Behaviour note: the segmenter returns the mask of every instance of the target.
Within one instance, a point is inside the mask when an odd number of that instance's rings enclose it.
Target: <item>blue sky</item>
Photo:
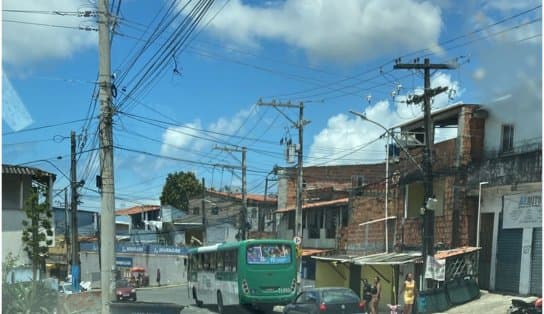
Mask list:
[[[239,165],[240,152],[231,154],[217,150],[213,146],[234,145],[247,148],[249,193],[263,193],[265,176],[275,165],[286,166],[280,139],[289,137],[297,142],[297,131],[285,117],[271,107],[255,106],[259,99],[305,103],[305,118],[312,122],[304,128],[305,165],[325,165],[381,162],[385,156],[382,130],[348,113],[350,109],[367,113],[368,117],[389,127],[421,115],[421,108],[401,102],[409,95],[420,93],[423,79],[421,73],[393,69],[394,59],[402,57],[402,63],[429,56],[433,63],[459,62],[458,69],[434,73],[432,86],[448,86],[453,92],[437,96],[432,104],[434,109],[461,102],[487,104],[498,98],[511,98],[515,115],[515,101],[541,101],[541,2],[527,1],[418,1],[414,0],[278,1],[215,1],[189,40],[176,51],[165,50],[164,45],[179,24],[199,1],[157,1],[115,0],[112,4],[114,15],[120,2],[112,45],[112,70],[118,92],[114,103],[119,110],[114,119],[115,168],[116,208],[157,203],[167,174],[174,171],[193,171],[217,189],[226,185],[241,186],[240,173],[214,165],[219,164]],[[99,194],[93,192],[99,165],[96,134],[99,109],[92,97],[98,70],[98,39],[96,17],[79,17],[77,13],[96,10],[95,1],[72,0],[30,1],[3,0],[3,33],[2,163],[36,166],[57,174],[56,190],[63,189],[69,183],[60,172],[70,174],[70,130],[78,133],[78,179],[87,181],[82,191],[83,209],[99,210]],[[177,13],[177,17],[143,50],[144,45],[161,20],[167,21]],[[156,76],[142,75],[152,61],[162,65]],[[284,114],[295,120],[298,110],[286,108]],[[451,130],[438,135],[445,138],[455,133]],[[135,82],[141,79],[143,84],[137,88]]]

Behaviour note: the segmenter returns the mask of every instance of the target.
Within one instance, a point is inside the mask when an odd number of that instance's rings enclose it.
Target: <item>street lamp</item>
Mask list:
[[[480,245],[480,227],[481,199],[482,185],[485,185],[489,183],[486,181],[479,183],[478,205],[477,223],[476,246],[477,247],[481,246]]]
[[[45,159],[39,159],[41,160],[36,160],[18,164],[16,165],[21,166],[26,165],[34,163],[46,162],[52,166],[58,171],[70,182],[71,182],[71,179],[59,168],[54,163],[49,160]],[[58,160],[62,159],[62,156],[59,156],[55,158]]]

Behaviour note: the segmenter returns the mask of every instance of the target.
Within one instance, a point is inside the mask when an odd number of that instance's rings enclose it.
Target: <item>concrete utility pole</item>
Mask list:
[[[297,167],[297,181],[296,202],[295,221],[294,238],[300,241],[300,245],[302,245],[303,232],[302,227],[302,207],[303,199],[302,195],[303,187],[303,130],[305,125],[309,123],[309,121],[304,120],[304,105],[301,101],[298,105],[294,105],[289,102],[287,103],[277,103],[274,101],[270,103],[265,103],[259,100],[258,105],[261,106],[270,106],[274,108],[288,120],[292,123],[294,127],[298,129],[299,145],[297,152],[298,152],[297,159],[298,160]],[[295,122],[281,111],[277,107],[298,108],[299,110],[299,119]],[[297,282],[300,288],[301,278],[301,263],[299,258],[298,261],[298,270]]]
[[[401,64],[400,60],[394,65],[394,69],[424,69],[424,91],[423,95],[415,96],[408,100],[407,104],[423,102],[425,133],[425,143],[423,160],[424,178],[424,198],[422,203],[424,207],[423,222],[424,227],[423,234],[423,247],[422,251],[425,264],[427,267],[427,256],[434,256],[434,212],[427,207],[429,200],[434,198],[433,187],[432,160],[432,146],[434,142],[434,127],[431,114],[431,98],[447,90],[449,87],[439,87],[432,89],[430,86],[430,70],[447,69],[454,69],[457,65],[449,64],[431,64],[428,58],[425,58],[423,64],[417,63]]]
[[[201,204],[202,210],[202,215],[203,233],[203,245],[207,245],[207,225],[206,208],[205,201],[206,193],[205,182],[205,178],[202,178],[202,200]]]
[[[71,191],[71,265],[72,285],[73,291],[79,291],[80,273],[79,252],[78,231],[77,212],[78,194],[77,190],[78,186],[76,170],[76,136],[74,131],[71,131],[70,140],[71,138],[71,177],[70,181]]]
[[[217,146],[213,148],[216,149],[228,152],[241,152],[242,154],[241,167],[228,165],[221,165],[217,164],[213,166],[223,167],[221,168],[241,169],[242,173],[242,208],[240,212],[240,240],[245,240],[247,237],[247,188],[246,171],[247,173],[246,156],[247,151],[246,147],[237,148],[227,147],[219,147]]]
[[[109,5],[108,0],[98,0],[99,50],[99,98],[101,106],[100,124],[99,128],[100,144],[100,174],[102,182],[101,199],[101,268],[102,314],[110,313],[110,303],[115,300],[115,276],[116,272],[115,259],[115,228],[114,213],[115,207],[114,188],[112,118],[113,114],[111,86],[110,25]]]

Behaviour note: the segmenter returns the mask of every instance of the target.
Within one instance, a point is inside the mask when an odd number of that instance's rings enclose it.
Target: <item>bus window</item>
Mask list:
[[[261,244],[257,245],[248,246],[246,254],[246,260],[248,264],[287,264],[291,262],[291,247],[286,245],[280,244]]]
[[[221,272],[225,270],[224,263],[224,259],[225,253],[224,251],[221,251],[217,252],[217,271],[221,271]]]

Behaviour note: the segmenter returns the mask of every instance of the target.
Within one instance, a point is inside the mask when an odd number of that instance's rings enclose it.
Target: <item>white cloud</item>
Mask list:
[[[442,25],[440,8],[430,3],[411,0],[370,0],[366,1],[350,0],[337,1],[315,0],[288,0],[284,2],[259,6],[246,4],[239,0],[231,0],[207,28],[218,36],[224,38],[227,44],[235,43],[255,47],[259,46],[260,40],[272,40],[279,41],[303,50],[313,60],[332,60],[345,63],[368,60],[386,53],[396,53],[402,49],[413,50],[432,46],[436,46]],[[416,33],[418,40],[413,40]]]
[[[196,122],[188,123],[182,126],[170,127],[163,133],[162,138],[163,143],[161,147],[161,155],[170,156],[175,156],[179,155],[182,149],[191,147],[192,148],[200,147],[201,145],[197,136],[201,136],[201,132],[196,129],[201,129],[201,124],[199,120],[194,121]]]
[[[329,119],[326,127],[315,136],[309,150],[307,164],[312,165],[329,164],[327,165],[342,164],[371,163],[382,162],[385,158],[385,139],[375,141],[385,132],[381,127],[353,115],[341,113]],[[417,105],[407,105],[398,101],[407,98],[406,94],[396,98],[397,102],[393,103],[387,100],[383,100],[367,107],[365,111],[367,118],[380,124],[387,128],[392,127],[399,124],[422,116],[422,112]],[[461,96],[463,91],[459,86],[458,82],[452,81],[450,75],[439,72],[431,79],[431,87],[446,86],[458,91],[454,96]],[[448,106],[452,102],[447,92],[434,98],[432,106],[434,110]],[[452,129],[437,130],[435,136],[437,142],[456,136],[457,130]]]
[[[7,20],[41,24],[71,26],[76,27],[92,25],[96,28],[96,23],[88,19],[79,17],[54,14],[46,14],[3,12],[3,61],[12,65],[25,65],[51,59],[59,59],[69,57],[79,50],[96,46],[98,41],[96,32],[46,26],[31,25],[11,22]],[[28,0],[24,1],[16,0],[4,0],[2,6],[4,10],[20,10],[53,12],[51,11],[77,12],[81,9],[93,8],[90,4],[79,0]]]

